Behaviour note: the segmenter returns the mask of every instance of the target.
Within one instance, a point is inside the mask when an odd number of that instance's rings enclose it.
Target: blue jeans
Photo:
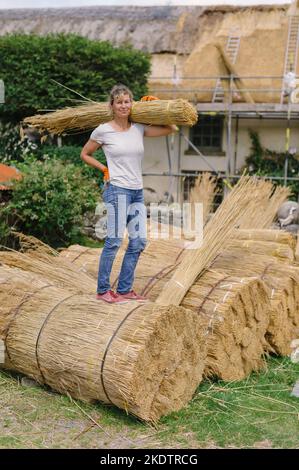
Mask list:
[[[124,256],[118,281],[117,292],[122,294],[131,291],[134,280],[134,273],[140,254],[144,249],[147,243],[146,236],[146,208],[144,204],[143,189],[128,189],[113,185],[109,182],[106,186],[103,193],[103,198],[107,211],[107,235],[99,263],[98,281],[97,292],[101,294],[111,289],[110,280],[111,271],[115,257],[123,240],[124,233],[127,226],[129,238],[128,246]]]

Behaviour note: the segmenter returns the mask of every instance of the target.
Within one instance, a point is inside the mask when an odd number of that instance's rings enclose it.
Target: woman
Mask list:
[[[125,85],[115,85],[110,92],[110,105],[114,118],[109,122],[99,125],[92,133],[89,140],[82,149],[81,157],[84,162],[100,170],[104,173],[105,188],[103,194],[103,199],[107,208],[107,234],[99,265],[97,293],[97,299],[112,303],[124,303],[130,300],[147,301],[146,297],[136,294],[132,289],[134,278],[134,273],[140,254],[146,246],[146,209],[144,205],[141,161],[144,155],[143,136],[150,137],[166,136],[176,130],[176,126],[151,126],[130,122],[129,118],[132,106],[133,98],[132,92]],[[116,292],[111,289],[110,278],[113,263],[117,252],[123,240],[124,231],[127,226],[130,241],[123,259]],[[101,146],[106,156],[108,168],[96,160],[92,155]]]

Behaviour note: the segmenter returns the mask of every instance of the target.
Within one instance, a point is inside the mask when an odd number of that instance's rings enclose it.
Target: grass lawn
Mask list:
[[[100,404],[92,405],[83,403],[55,393],[45,388],[30,386],[24,387],[21,383],[22,378],[5,372],[0,372],[0,448],[100,448],[104,449],[123,448],[232,448],[299,448],[299,398],[289,396],[294,384],[299,378],[299,365],[291,363],[288,358],[271,358],[265,371],[252,375],[244,381],[230,383],[211,381],[205,381],[199,387],[191,403],[184,409],[167,417],[162,418],[155,428],[143,423],[115,408]]]

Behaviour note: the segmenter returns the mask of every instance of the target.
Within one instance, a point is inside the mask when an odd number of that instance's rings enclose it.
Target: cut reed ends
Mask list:
[[[282,356],[290,354],[290,344],[292,340],[298,337],[299,333],[299,268],[279,262],[275,257],[259,254],[258,256],[249,252],[244,253],[244,248],[240,248],[229,249],[225,251],[213,262],[212,267],[218,271],[222,271],[233,276],[255,276],[264,282],[268,289],[268,295],[271,303],[270,320],[266,335],[267,346],[265,350]]]
[[[251,373],[264,367],[264,350],[266,343],[265,338],[270,316],[270,302],[267,289],[262,281],[254,277],[248,278],[244,277],[240,278],[234,277],[224,272],[219,272],[208,269],[192,286],[183,300],[182,306],[202,314],[210,324],[207,331],[208,353],[205,371],[205,375],[218,377],[226,381],[239,380],[243,379]]]
[[[121,408],[145,421],[157,421],[161,416],[180,409],[189,402],[201,380],[206,356],[205,332],[200,316],[179,306],[161,307],[151,303],[143,304],[133,302],[116,306],[95,300],[94,296],[71,293],[47,283],[34,284],[33,278],[26,273],[15,275],[14,270],[0,266],[1,285],[0,298],[0,327],[6,350],[5,367],[21,372],[62,393],[67,393],[76,398],[88,401],[98,400]],[[11,298],[14,298],[14,312],[6,316],[3,311],[11,310]]]
[[[94,129],[100,124],[110,121],[113,117],[108,103],[103,103],[92,102],[75,107],[70,107],[45,114],[35,115],[24,119],[24,124],[37,128],[41,131],[47,131],[54,134],[70,133]],[[133,122],[154,125],[166,125],[173,124],[183,126],[192,126],[197,122],[198,116],[197,112],[194,106],[187,101],[182,99],[175,100],[161,100],[142,102],[134,102],[132,108],[130,117]]]

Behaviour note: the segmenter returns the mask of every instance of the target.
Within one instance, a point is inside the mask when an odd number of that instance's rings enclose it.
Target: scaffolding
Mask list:
[[[221,115],[225,117],[226,149],[225,156],[226,160],[225,167],[225,172],[220,172],[209,162],[209,158],[202,153],[194,144],[191,140],[186,137],[181,130],[179,134],[179,151],[178,160],[179,164],[177,173],[171,171],[163,174],[172,177],[187,176],[187,173],[182,173],[180,165],[181,159],[181,139],[187,139],[189,145],[206,163],[212,173],[228,182],[239,177],[236,173],[236,155],[233,154],[232,141],[232,133],[233,123],[235,122],[236,139],[238,139],[239,120],[244,119],[253,119],[282,120],[286,120],[286,127],[285,150],[287,154],[290,150],[290,129],[291,121],[295,121],[299,120],[299,103],[291,103],[290,94],[286,94],[283,88],[284,76],[234,76],[233,74],[218,77],[212,76],[189,77],[180,80],[180,87],[176,79],[175,90],[171,87],[163,89],[150,86],[151,92],[158,94],[169,95],[169,99],[188,96],[189,101],[193,102],[197,109],[199,115]],[[256,88],[238,88],[238,93],[256,93],[269,94],[268,96],[277,96],[277,102],[271,102],[270,99],[263,103],[241,102],[234,102],[234,98],[236,91],[234,84],[236,79],[240,80],[259,80],[262,86],[263,81],[273,80],[278,83],[277,88],[268,88],[264,87]],[[196,80],[206,81],[216,80],[226,84],[226,100],[222,102],[213,102],[213,98],[215,93],[215,88],[190,88],[182,86],[183,82],[194,81]],[[288,177],[288,159],[286,159],[285,173],[284,177],[267,177],[271,180],[281,180],[285,186],[289,181],[299,181],[299,177]],[[211,95],[211,102],[199,102],[197,98],[202,93]],[[151,77],[151,82],[166,80],[169,84],[173,79],[173,77]],[[144,173],[144,175],[153,176],[153,173]],[[284,95],[284,100],[279,99]],[[287,99],[287,103],[284,103],[285,99]]]

